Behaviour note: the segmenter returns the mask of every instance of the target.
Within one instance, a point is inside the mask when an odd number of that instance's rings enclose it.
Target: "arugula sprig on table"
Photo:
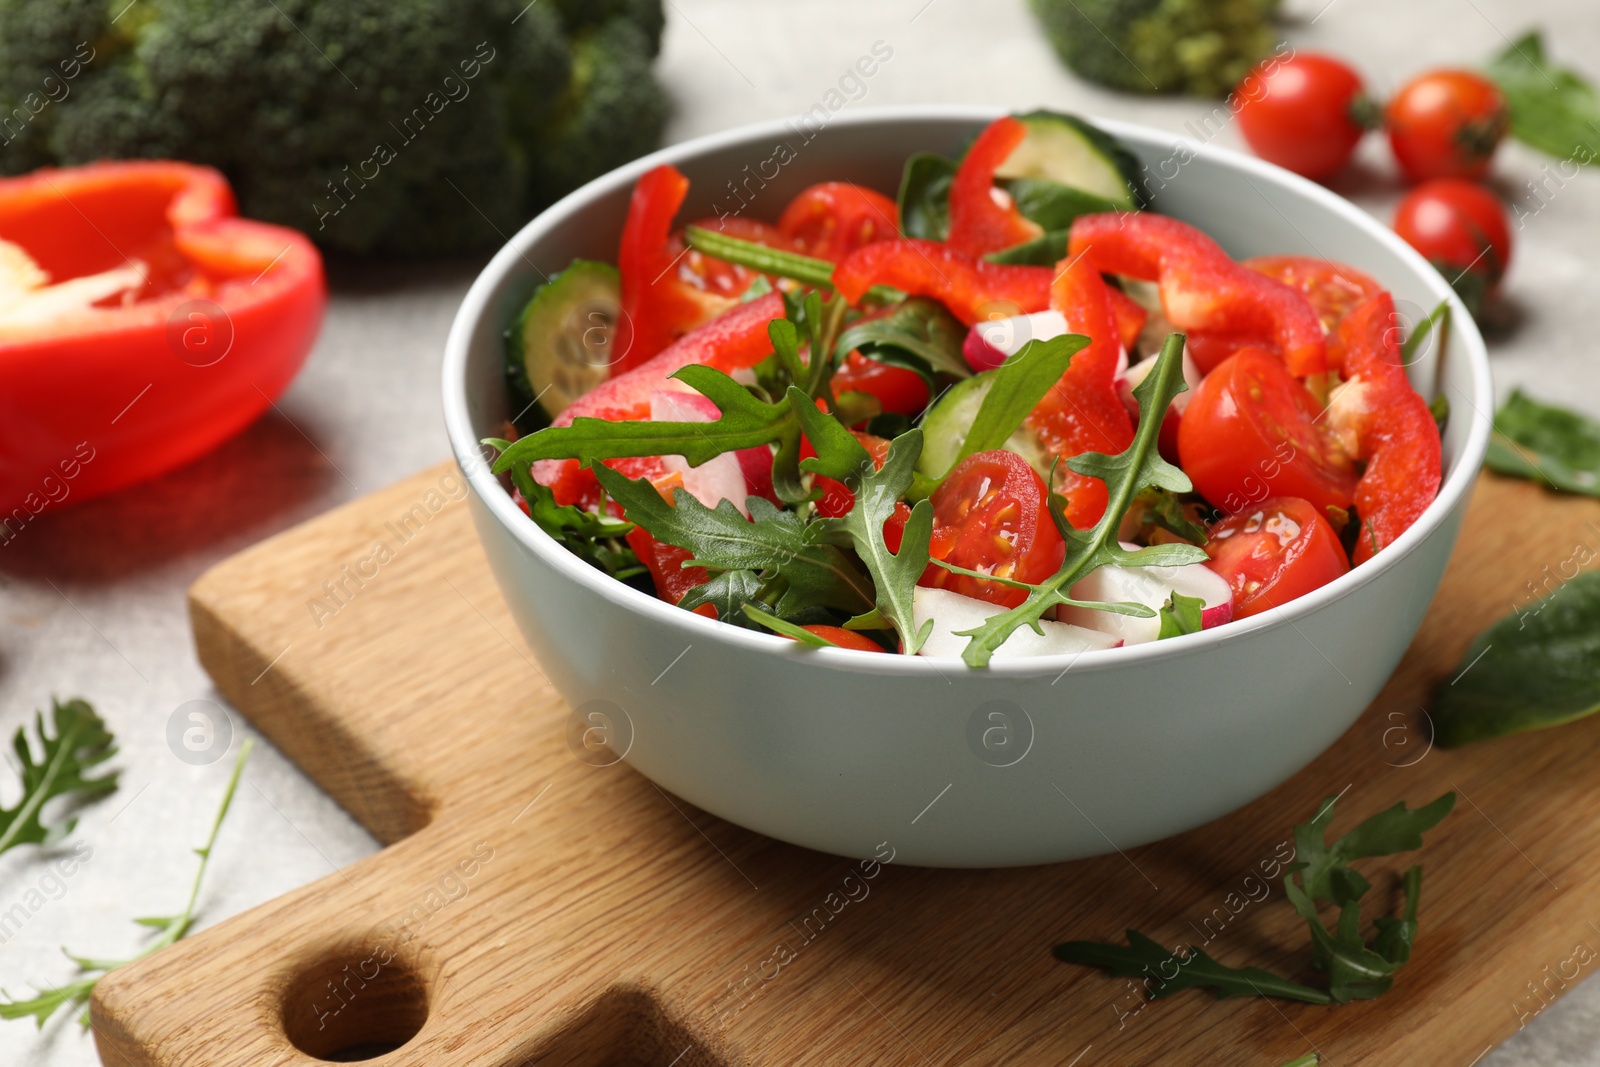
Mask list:
[[[1120,454],[1084,453],[1066,460],[1070,470],[1103,480],[1108,490],[1108,504],[1100,521],[1088,531],[1080,531],[1066,522],[1060,497],[1051,493],[1050,511],[1067,545],[1059,572],[1033,587],[1020,605],[993,616],[974,629],[959,632],[971,639],[962,656],[969,666],[981,668],[1017,628],[1025,625],[1038,629],[1043,615],[1060,605],[1084,607],[1146,617],[1154,613],[1143,605],[1078,602],[1070,597],[1071,586],[1099,566],[1179,566],[1207,560],[1204,549],[1188,544],[1164,544],[1131,551],[1122,548],[1117,536],[1125,512],[1140,491],[1153,486],[1184,494],[1193,488],[1186,474],[1160,457],[1156,445],[1162,419],[1173,398],[1186,388],[1180,372],[1184,335],[1172,333],[1164,343],[1154,368],[1134,391],[1141,412],[1133,443]]]
[[[107,796],[117,788],[117,771],[94,776],[93,772],[117,753],[112,734],[90,704],[79,698],[63,703],[53,700],[48,720],[43,712],[36,713],[34,725],[38,751],[25,726],[15,731],[12,746],[20,767],[22,791],[15,808],[0,807],[0,852],[25,844],[49,846],[73,831],[77,820],[70,817],[50,825],[43,820],[44,806],[53,799],[70,797],[83,802]]]
[[[1363,935],[1360,901],[1372,884],[1349,864],[1355,860],[1413,851],[1423,846],[1422,834],[1436,826],[1452,808],[1456,797],[1452,791],[1419,808],[1409,810],[1403,802],[1371,817],[1331,843],[1326,838],[1338,796],[1327,797],[1311,820],[1293,828],[1296,860],[1286,868],[1283,884],[1289,902],[1307,922],[1312,942],[1311,964],[1327,976],[1326,990],[1287,979],[1257,967],[1228,967],[1197,948],[1169,950],[1138,930],[1126,930],[1127,946],[1082,940],[1057,945],[1053,954],[1063,962],[1106,968],[1114,977],[1143,977],[1150,999],[1158,999],[1186,989],[1211,989],[1217,997],[1268,996],[1319,1004],[1374,998],[1389,990],[1399,969],[1408,962],[1417,933],[1422,867],[1414,864],[1403,877],[1405,904],[1401,916],[1374,919],[1375,938],[1369,943]],[[1323,924],[1318,905],[1330,904],[1339,910],[1333,930]]]
[[[59,986],[40,988],[32,999],[16,1000],[0,989],[0,1019],[34,1018],[40,1029],[58,1010],[86,1002],[97,983],[106,973],[141,959],[175,943],[186,935],[192,927],[203,879],[222,823],[230,807],[244,766],[254,743],[247,738],[241,747],[205,844],[194,851],[200,859],[187,901],[181,911],[172,915],[135,918],[135,923],[158,932],[156,937],[135,954],[125,958],[98,958],[65,953],[85,974]],[[89,1013],[86,1007],[78,1019],[86,1028],[89,1024]]]

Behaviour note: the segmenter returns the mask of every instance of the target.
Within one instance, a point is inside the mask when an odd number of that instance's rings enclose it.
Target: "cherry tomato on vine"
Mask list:
[[[785,209],[778,223],[779,232],[792,243],[794,250],[803,254],[836,262],[857,248],[876,241],[899,237],[897,207],[894,201],[877,192],[849,182],[825,182],[808,187],[796,196]]]
[[[964,568],[1022,582],[1038,583],[1057,572],[1065,555],[1065,543],[1048,511],[1046,485],[1032,467],[1017,454],[1002,449],[973,454],[956,465],[933,495],[934,524],[930,553],[933,557]],[[938,587],[1010,607],[1023,602],[1025,590],[950,572],[935,566],[925,572],[920,584]]]
[[[1384,117],[1393,153],[1405,177],[1412,182],[1441,177],[1480,178],[1486,173],[1495,150],[1510,125],[1505,97],[1490,79],[1471,71],[1446,69],[1426,73],[1405,84],[1388,103]]]
[[[1418,185],[1399,203],[1393,224],[1394,230],[1445,275],[1475,315],[1497,288],[1509,264],[1512,252],[1512,242],[1507,211],[1497,196],[1482,185],[1462,179],[1440,178]]]
[[[1250,72],[1238,85],[1234,95],[1241,131],[1253,150],[1261,157],[1304,176],[1320,180],[1331,176],[1346,164],[1366,130],[1372,108],[1359,75],[1346,64],[1330,56],[1313,53],[1298,53],[1285,58],[1269,57]]]
[[[1307,501],[1293,496],[1266,499],[1246,510],[1226,517],[1211,526],[1206,550],[1210,558],[1210,568],[1227,581],[1233,592],[1233,618],[1244,618],[1282,605],[1331,581],[1350,570],[1344,550],[1330,523]]]

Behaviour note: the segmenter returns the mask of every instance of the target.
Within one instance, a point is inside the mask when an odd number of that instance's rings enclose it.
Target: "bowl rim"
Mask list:
[[[1474,397],[1461,397],[1471,409],[1471,425],[1462,447],[1433,500],[1409,529],[1374,559],[1284,607],[1193,634],[1162,641],[1095,651],[992,661],[981,673],[956,661],[920,656],[863,654],[852,650],[808,647],[778,635],[760,633],[685,611],[614,579],[572,555],[518,509],[485,460],[471,426],[465,375],[473,332],[516,265],[556,221],[578,205],[632,185],[643,173],[663,163],[679,163],[698,155],[793,132],[784,118],[746,124],[667,146],[597,178],[562,198],[523,226],[482,269],[462,301],[447,336],[442,370],[444,419],[452,452],[469,485],[489,512],[525,548],[594,594],[678,633],[686,642],[709,641],[730,645],[753,655],[800,657],[837,671],[950,680],[946,667],[984,677],[1022,679],[1119,668],[1196,655],[1271,627],[1287,625],[1299,631],[1297,621],[1373,582],[1428,541],[1473,488],[1487,448],[1492,421],[1479,404],[1492,401],[1493,385],[1486,346],[1469,312],[1444,279],[1426,260],[1374,216],[1327,188],[1253,156],[1141,124],[1090,116],[1089,120],[1115,136],[1159,143],[1281,187],[1315,202],[1399,256],[1437,299],[1447,302],[1463,342],[1449,357],[1468,362]],[[858,108],[832,117],[830,126],[872,126],[928,120],[986,123],[1011,111],[983,105],[915,105]]]

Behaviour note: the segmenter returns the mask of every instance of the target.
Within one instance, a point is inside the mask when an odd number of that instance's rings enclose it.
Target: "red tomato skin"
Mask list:
[[[1357,118],[1365,93],[1360,76],[1346,64],[1328,55],[1300,52],[1287,57],[1270,56],[1249,73],[1234,91],[1241,133],[1258,156],[1306,177],[1322,181],[1345,167],[1366,129]]]
[[[880,193],[849,182],[827,182],[807,187],[788,204],[779,220],[777,230],[802,254],[837,262],[857,248],[877,241],[897,238],[899,234],[898,208],[894,201]]]
[[[907,415],[917,415],[928,405],[929,391],[926,383],[920,375],[906,368],[893,366],[862,356],[859,352],[851,351],[832,378],[831,387],[836,398],[846,392],[858,392],[870,395],[877,399],[885,412]]]
[[[1056,572],[1064,558],[1065,543],[1048,511],[1046,488],[1042,479],[1024,459],[1008,450],[975,453],[956,465],[931,497],[935,520],[929,555],[955,565],[1020,581],[1038,583]],[[918,584],[942,588],[1009,607],[1019,605],[1027,594],[1023,590],[950,572],[931,564]]]
[[[878,643],[859,633],[841,627],[819,624],[803,625],[802,629],[826,640],[837,647],[866,652],[883,653],[887,651]]]
[[[710,579],[710,573],[704,568],[683,566],[684,562],[692,558],[692,552],[657,540],[642,527],[637,526],[625,536],[627,543],[648,570],[653,580],[659,598],[676,606],[690,590]],[[694,609],[695,613],[716,619],[716,610],[708,603]]]
[[[1027,126],[1015,117],[1003,116],[984,129],[968,149],[952,181],[949,198],[949,244],[972,255],[984,255],[1039,237],[1043,231],[1039,225],[1024,217],[1002,192],[999,200],[994,182],[996,171],[1027,136]]]
[[[1395,231],[1449,278],[1468,270],[1482,274],[1492,291],[1502,279],[1511,259],[1512,241],[1507,213],[1499,197],[1481,184],[1457,178],[1441,178],[1422,183],[1408,193],[1397,208],[1393,224]]]
[[[1427,72],[1404,85],[1389,102],[1384,116],[1392,151],[1404,176],[1411,182],[1448,177],[1476,179],[1486,174],[1494,153],[1509,126],[1509,114],[1504,97],[1494,82],[1472,71],[1451,69]]]
[[[1234,354],[1202,381],[1179,423],[1178,441],[1181,464],[1198,491],[1214,505],[1230,515],[1251,507],[1270,496],[1294,496],[1308,499],[1316,508],[1348,508],[1354,498],[1356,477],[1348,458],[1322,433],[1315,421],[1322,412],[1314,397],[1269,353],[1247,347]]]
[[[1287,285],[1305,296],[1327,332],[1325,340],[1328,368],[1337,372],[1343,368],[1343,352],[1337,336],[1337,325],[1354,307],[1381,290],[1381,286],[1367,274],[1345,264],[1315,257],[1284,255],[1259,257],[1245,261],[1243,265]]]
[[[832,274],[836,290],[852,303],[857,303],[873,284],[884,284],[908,293],[940,300],[966,327],[984,319],[1046,310],[1053,268],[991,263],[943,242],[915,239],[879,241],[862,247],[845,257]]]
[[[1212,524],[1206,549],[1210,559],[1208,566],[1228,583],[1234,594],[1233,618],[1246,618],[1285,604],[1329,582],[1350,570],[1343,548],[1334,529],[1313,504],[1296,497],[1272,497]]]

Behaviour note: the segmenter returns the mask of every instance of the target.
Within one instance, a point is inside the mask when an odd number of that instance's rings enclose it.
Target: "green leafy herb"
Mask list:
[[[778,616],[789,616],[808,606],[820,605],[848,612],[868,611],[874,601],[872,585],[840,548],[823,541],[822,531],[806,524],[796,513],[779,509],[760,497],[749,498],[751,519],[747,520],[731,502],[723,499],[716,508],[708,508],[688,492],[675,491],[670,505],[647,479],[631,479],[605,465],[596,465],[593,469],[602,486],[622,506],[627,516],[657,539],[690,552],[693,558],[684,565],[720,570],[748,570],[774,589],[773,610]]]
[[[33,1017],[40,1028],[57,1010],[86,1001],[99,980],[105,973],[145,957],[180,940],[188,933],[193,923],[202,882],[219,830],[231,804],[240,776],[253,744],[252,739],[246,739],[241,747],[205,845],[195,851],[200,860],[187,902],[179,913],[169,916],[143,917],[133,920],[139,925],[158,931],[157,937],[133,956],[119,959],[92,958],[66,954],[86,974],[60,986],[40,989],[34,997],[26,1000],[14,1000],[0,989],[0,1020]],[[79,1020],[86,1028],[90,1022],[86,1008]]]
[[[834,264],[827,260],[774,248],[696,226],[687,226],[684,231],[684,240],[689,247],[704,254],[769,275],[791,279],[815,288],[831,289]],[[894,302],[904,295],[886,286],[876,285],[867,290],[866,299],[878,302]]]
[[[915,297],[906,300],[887,315],[858,322],[840,334],[836,347],[841,357],[854,348],[864,356],[883,363],[913,370],[931,383],[936,375],[943,374],[958,378],[968,378],[972,372],[961,353],[966,331],[944,307],[936,301]]]
[[[633,528],[633,523],[611,518],[602,509],[593,512],[571,505],[558,505],[550,488],[535,481],[531,475],[531,461],[524,460],[511,466],[510,477],[528,506],[531,519],[566,549],[614,578],[624,581],[645,573],[646,569],[624,539]],[[491,437],[483,442],[504,452],[511,447],[511,442]]]
[[[1318,1053],[1312,1052],[1299,1057],[1283,1065],[1283,1067],[1319,1067],[1321,1061]]]
[[[1456,798],[1453,791],[1418,809],[1408,811],[1403,802],[1368,819],[1330,845],[1325,837],[1337,797],[1329,797],[1309,823],[1295,827],[1296,859],[1285,874],[1284,887],[1289,902],[1307,922],[1313,941],[1313,964],[1328,974],[1330,996],[1340,1003],[1379,996],[1391,989],[1396,972],[1408,962],[1416,934],[1422,868],[1413,865],[1404,878],[1405,907],[1401,917],[1376,919],[1377,938],[1370,946],[1361,933],[1360,897],[1371,887],[1367,879],[1348,865],[1351,860],[1416,850],[1422,846],[1422,834],[1437,825],[1452,808]],[[1333,931],[1323,925],[1317,905],[1319,901],[1330,902],[1340,910]]]
[[[580,416],[567,426],[546,428],[516,441],[504,449],[492,468],[497,473],[511,469],[515,465],[549,459],[575,459],[585,467],[600,459],[681,454],[691,466],[697,466],[725,452],[767,444],[779,439],[785,427],[793,424],[788,404],[764,402],[723,372],[698,364],[689,364],[672,375],[711,400],[719,409],[720,417],[712,422],[618,421]]]
[[[850,621],[860,628],[892,627],[900,636],[905,654],[916,654],[931,629],[931,619],[918,631],[914,623],[913,596],[917,581],[928,565],[933,506],[925,500],[918,501],[905,525],[898,553],[885,543],[884,526],[911,483],[922,444],[921,429],[912,429],[891,442],[882,469],[876,467],[870,454],[840,421],[818,410],[797,390],[791,390],[790,399],[817,455],[802,462],[802,469],[841,481],[855,496],[855,506],[844,516],[816,521],[830,541],[850,544],[870,574],[875,588],[874,610]]]
[[[706,582],[689,590],[679,602],[679,607],[689,611],[708,603],[715,609],[720,620],[743,626],[747,620],[743,610],[747,606],[760,605],[765,586],[756,573],[748,569],[735,569],[716,573]]]
[[[1447,395],[1441,393],[1433,398],[1429,403],[1429,410],[1436,423],[1438,430],[1442,434],[1447,426],[1450,414],[1450,403]]]
[[[1159,612],[1160,618],[1160,627],[1157,640],[1199,632],[1202,628],[1203,599],[1184,595],[1173,592]]]
[[[1206,528],[1191,517],[1182,498],[1169,490],[1158,488],[1145,488],[1134,497],[1121,528],[1121,539],[1149,544],[1151,528],[1163,529],[1192,544],[1203,545],[1209,540]]]
[[[810,631],[760,609],[749,603],[742,605],[742,611],[745,616],[778,634],[795,640],[803,645],[815,647],[838,647],[832,642]]]
[[[1047,231],[1066,231],[1078,217],[1089,214],[1125,211],[1127,206],[1121,201],[1115,200],[1046,178],[1017,178],[1005,182],[1004,186],[1021,214]],[[1065,245],[1063,241],[1057,259],[1065,257]]]
[[[1438,690],[1430,714],[1437,743],[1446,747],[1567,723],[1600,711],[1600,674],[1594,667],[1600,660],[1600,572],[1583,571],[1535,604],[1514,610],[1484,631],[1465,652],[1459,666]]]
[[[89,703],[77,698],[63,703],[53,700],[48,722],[44,713],[36,713],[34,726],[39,748],[38,755],[24,725],[16,730],[12,745],[20,765],[22,794],[15,808],[0,808],[0,852],[25,844],[48,846],[70,833],[77,823],[73,817],[48,826],[42,819],[44,806],[55,798],[69,797],[84,802],[107,795],[116,789],[117,771],[94,777],[90,773],[116,754],[113,736]]]
[[[1067,334],[1046,340],[1031,340],[998,367],[984,374],[990,381],[977,413],[963,440],[955,462],[979,452],[1001,448],[1067,370],[1074,355],[1090,343],[1087,336]]]
[[[1228,968],[1198,949],[1168,950],[1138,931],[1126,931],[1128,946],[1085,941],[1057,945],[1054,955],[1065,962],[1104,967],[1115,977],[1145,977],[1144,988],[1153,1000],[1187,988],[1212,988],[1219,999],[1236,996],[1269,996],[1321,1004],[1373,998],[1391,989],[1396,972],[1409,961],[1417,930],[1421,882],[1421,866],[1411,866],[1402,880],[1405,902],[1400,918],[1381,917],[1374,921],[1375,939],[1369,944],[1362,936],[1359,898],[1371,887],[1367,879],[1348,865],[1352,860],[1411,851],[1422,846],[1422,834],[1436,826],[1453,807],[1456,794],[1450,792],[1413,811],[1402,803],[1373,816],[1330,844],[1325,837],[1338,797],[1327,797],[1312,820],[1293,828],[1297,860],[1287,868],[1283,886],[1291,905],[1308,922],[1312,943],[1312,964],[1328,974],[1327,991],[1292,981],[1258,968]],[[1333,931],[1323,925],[1318,909],[1319,901],[1334,904],[1340,911]]]
[[[1063,962],[1106,968],[1113,977],[1145,978],[1150,999],[1158,999],[1186,989],[1212,989],[1219,999],[1246,996],[1271,996],[1317,1004],[1328,1004],[1330,996],[1321,990],[1284,979],[1260,968],[1234,968],[1223,965],[1203,951],[1191,947],[1183,952],[1167,949],[1139,931],[1127,930],[1128,947],[1089,941],[1066,942],[1055,947],[1054,956]]]
[[[1497,472],[1535,480],[1565,492],[1600,497],[1600,424],[1578,413],[1533,400],[1515,390],[1494,417],[1494,427],[1484,465]]]
[[[1513,136],[1530,146],[1563,160],[1574,160],[1582,164],[1592,163],[1600,154],[1600,95],[1574,71],[1548,63],[1539,31],[1529,31],[1491,61],[1487,72],[1503,92],[1511,113]]]
[[[898,195],[898,205],[901,230],[905,237],[942,241],[948,239],[949,225],[948,201],[951,185],[959,165],[957,161],[936,153],[922,152],[911,155],[905,163]]]
[[[1420,348],[1437,327],[1441,340],[1448,337],[1450,325],[1450,304],[1446,301],[1441,301],[1429,315],[1413,329],[1401,346],[1402,366],[1409,366],[1416,357]]]
[[[1066,461],[1078,473],[1101,479],[1108,488],[1108,505],[1100,521],[1090,531],[1079,531],[1066,522],[1059,497],[1052,493],[1051,513],[1068,545],[1063,562],[1056,575],[1035,586],[1020,605],[992,617],[963,635],[972,637],[962,657],[970,667],[983,667],[1017,627],[1027,625],[1036,628],[1044,613],[1059,605],[1104,607],[1100,605],[1081,605],[1068,595],[1072,585],[1095,568],[1109,563],[1121,566],[1177,566],[1206,560],[1205,550],[1190,544],[1164,544],[1130,552],[1121,547],[1116,537],[1125,513],[1139,490],[1154,486],[1182,493],[1193,489],[1186,474],[1161,458],[1155,446],[1161,422],[1173,398],[1185,388],[1181,374],[1182,334],[1171,334],[1163,345],[1154,368],[1133,392],[1140,405],[1140,418],[1133,443],[1117,456],[1085,452]]]
[[[1048,231],[1033,239],[987,254],[983,258],[992,263],[1020,265],[1053,266],[1064,258],[1070,231],[1063,229]]]

